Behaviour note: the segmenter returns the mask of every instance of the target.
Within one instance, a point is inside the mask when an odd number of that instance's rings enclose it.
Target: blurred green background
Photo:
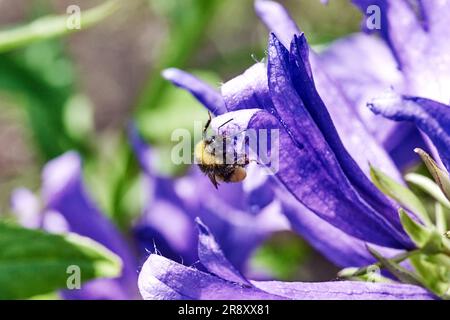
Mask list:
[[[104,211],[125,231],[139,212],[136,188],[139,177],[137,166],[126,142],[126,129],[132,118],[138,124],[140,131],[149,142],[160,150],[160,170],[166,174],[180,174],[184,168],[174,168],[166,158],[171,146],[170,135],[174,128],[192,128],[194,120],[205,120],[207,116],[201,105],[186,93],[173,87],[160,77],[161,70],[168,67],[177,67],[194,73],[218,88],[221,83],[239,74],[265,55],[267,32],[254,13],[252,0],[137,0],[119,1],[118,9],[94,26],[73,34],[41,41],[27,41],[17,48],[2,48],[2,40],[11,29],[49,14],[65,15],[68,5],[78,4],[82,10],[100,5],[106,1],[70,0],[0,0],[0,186],[0,212],[7,215],[9,208],[9,196],[12,189],[19,186],[25,186],[37,191],[40,183],[40,170],[46,161],[70,149],[75,149],[83,154],[85,161],[85,174],[89,187]],[[345,0],[334,0],[326,7],[317,0],[290,0],[282,1],[305,32],[310,43],[319,46],[359,29],[360,13]],[[317,260],[324,262],[299,239],[290,234],[280,234],[255,254],[254,264],[273,267],[279,278],[310,278]],[[336,271],[329,266],[324,268],[323,279]],[[301,263],[306,266],[299,271],[296,267]],[[285,250],[272,250],[282,246]]]

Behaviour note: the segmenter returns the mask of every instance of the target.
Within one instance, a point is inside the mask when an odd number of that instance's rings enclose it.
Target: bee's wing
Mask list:
[[[216,189],[218,189],[218,185],[219,185],[214,174],[213,173],[209,173],[211,174],[208,174],[208,176],[210,180]]]

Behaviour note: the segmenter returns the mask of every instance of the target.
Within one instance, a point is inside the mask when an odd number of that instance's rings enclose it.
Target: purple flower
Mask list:
[[[447,104],[450,100],[450,94],[447,89],[450,85],[450,58],[448,53],[450,49],[450,43],[445,41],[448,31],[447,18],[450,13],[450,3],[446,1],[436,1],[414,0],[412,6],[410,1],[402,0],[398,1],[380,0],[373,1],[365,0],[352,0],[364,13],[369,5],[376,5],[380,8],[381,18],[381,28],[380,33],[390,48],[405,79],[405,87],[401,92],[405,94],[423,97]]]
[[[400,70],[404,78],[405,85],[394,90],[399,93],[386,98],[376,99],[368,105],[375,114],[380,114],[392,120],[412,122],[427,135],[433,144],[431,148],[437,159],[438,154],[448,171],[450,164],[450,120],[449,94],[450,80],[450,42],[446,41],[448,30],[446,21],[450,13],[450,1],[416,1],[417,12],[407,1],[391,1],[383,0],[373,1],[353,0],[355,4],[363,10],[369,5],[377,5],[381,8],[382,20],[380,32],[395,57]]]
[[[283,212],[289,219],[292,229],[299,233],[334,263],[342,267],[366,265],[374,261],[366,249],[365,242],[377,243],[385,256],[392,256],[397,252],[394,248],[406,250],[413,247],[400,224],[397,213],[398,207],[379,192],[369,180],[369,162],[402,183],[401,176],[385,149],[387,141],[392,141],[392,135],[377,134],[378,127],[390,122],[370,114],[365,105],[368,100],[393,85],[404,86],[404,77],[396,68],[396,63],[388,48],[379,41],[367,35],[359,35],[335,45],[322,56],[310,52],[305,38],[283,8],[275,2],[260,0],[255,2],[257,13],[277,36],[272,35],[269,45],[268,65],[258,62],[241,75],[225,83],[221,88],[225,109],[236,112],[214,120],[219,124],[230,118],[241,119],[240,128],[281,128],[281,168],[275,178],[282,184],[273,183],[269,186],[276,194],[275,200],[281,203]],[[376,62],[387,64],[387,71],[383,72],[374,63],[357,73],[355,68],[349,68],[347,75],[344,68],[332,68],[332,61],[344,55],[347,42],[354,43],[359,52],[369,45],[384,56],[378,62],[375,54],[370,55]],[[213,95],[218,104],[210,103],[204,105],[211,111],[219,115],[223,113],[223,105],[218,93],[208,86],[199,86],[199,80],[182,81],[177,79],[187,79],[184,72],[172,69],[164,74],[168,79],[191,92],[202,102]],[[412,157],[414,148],[423,144],[421,138],[412,126],[396,128],[395,134],[408,139],[409,144],[405,144],[403,139],[398,139],[389,150],[399,155],[400,163],[407,163]],[[351,58],[351,54],[345,65],[350,66]],[[377,128],[369,126],[375,120]]]
[[[235,112],[226,118],[250,120],[240,124],[240,129],[249,128],[273,128],[280,129],[281,153],[280,169],[276,176],[283,186],[307,208],[335,227],[356,238],[392,248],[410,248],[411,244],[401,228],[397,213],[397,207],[381,194],[369,180],[343,146],[322,100],[315,88],[308,59],[308,49],[304,36],[295,37],[290,54],[276,37],[272,36],[270,41],[267,74],[264,65],[259,64],[251,68],[241,76],[225,84],[222,89],[227,109]],[[377,151],[366,148],[364,153],[361,149],[361,142],[348,144],[360,150],[359,159],[365,158],[365,168],[368,161],[388,157],[366,132],[367,140],[372,142]],[[224,123],[225,119],[216,118],[217,123]],[[250,107],[259,109],[242,110]],[[351,132],[352,127],[346,131]]]
[[[427,148],[422,138],[415,126],[405,123],[399,124],[374,115],[367,107],[367,102],[393,88],[400,90],[406,86],[403,74],[398,70],[396,62],[388,46],[379,38],[360,33],[338,40],[317,57],[321,69],[325,70],[329,78],[340,91],[344,93],[350,104],[372,136],[378,141],[389,154],[399,168],[404,169],[416,163],[417,159],[411,151],[416,147]],[[325,101],[328,90],[317,83],[318,89]]]
[[[446,1],[402,1],[379,0],[375,1],[352,0],[365,14],[368,7],[375,5],[380,8],[380,30],[368,30],[364,20],[365,31],[378,31],[382,37],[382,41],[372,36],[360,34],[339,41],[320,57],[329,74],[340,83],[345,83],[342,87],[348,96],[357,98],[359,109],[366,119],[365,124],[386,128],[381,141],[394,157],[397,163],[402,166],[410,162],[411,151],[416,147],[425,147],[414,127],[404,121],[399,125],[394,122],[386,122],[383,118],[367,114],[369,110],[366,106],[372,99],[382,96],[388,86],[399,94],[408,97],[419,97],[445,104],[450,102],[450,95],[446,89],[450,84],[450,59],[448,54],[450,45],[445,39],[447,30],[445,21],[450,12],[450,3]],[[371,104],[372,108],[377,114],[389,113],[389,118],[394,119],[393,114],[384,106],[375,106],[378,102],[384,103],[387,99],[381,99]],[[430,150],[437,156],[436,146],[426,139]],[[409,118],[409,122],[417,123],[418,119]],[[424,132],[429,136],[428,132],[420,128]]]
[[[132,255],[130,247],[117,229],[104,215],[95,204],[86,191],[82,178],[80,157],[75,152],[69,152],[51,161],[44,167],[42,175],[42,196],[43,208],[41,208],[39,199],[30,191],[25,189],[17,189],[12,196],[12,208],[18,217],[19,222],[26,227],[33,228],[42,228],[51,232],[73,232],[90,238],[100,243],[115,253],[121,258],[123,265],[122,276],[116,279],[97,279],[83,284],[81,290],[66,290],[62,292],[64,297],[72,299],[137,299],[136,281],[137,277],[137,263]]]
[[[411,153],[411,149],[404,141],[414,143],[414,147],[424,147],[422,139],[414,127],[406,124],[399,125],[395,123],[373,115],[366,107],[368,101],[393,87],[398,88],[404,87],[404,77],[398,69],[394,57],[389,49],[380,39],[363,34],[357,34],[341,39],[332,44],[321,55],[310,52],[309,56],[317,90],[326,104],[337,130],[343,139],[344,144],[351,154],[364,170],[368,161],[359,161],[359,155],[366,155],[367,151],[360,152],[351,143],[361,148],[362,144],[357,142],[363,140],[370,144],[370,148],[379,153],[372,141],[378,142],[389,154],[397,165],[402,168],[418,160]],[[255,2],[255,10],[268,28],[275,33],[282,43],[288,48],[294,35],[302,33],[284,8],[275,1],[259,0]],[[391,160],[384,157],[380,163],[384,163],[382,170],[397,178],[399,174],[387,167]],[[354,126],[349,126],[350,121]],[[378,163],[373,164],[380,167]]]
[[[321,299],[325,300],[338,299],[431,299],[435,298],[422,288],[409,285],[390,283],[375,283],[338,281],[317,283],[284,282],[272,281],[253,281],[246,278],[232,265],[221,250],[214,237],[207,227],[201,221],[197,220],[199,234],[198,257],[206,271],[201,271],[192,267],[182,265],[156,254],[151,254],[143,266],[139,276],[138,285],[143,299],[178,300],[184,299],[195,300],[212,300],[217,299],[221,300],[252,299],[260,300],[264,299],[277,300],[293,299],[297,300],[306,299]]]
[[[421,98],[405,96],[393,96],[388,98],[374,100],[368,105],[375,114],[381,114],[386,117],[398,121],[407,121],[412,122],[428,136],[436,148],[443,163],[450,173],[450,106],[425,98]]]
[[[298,95],[290,78],[287,50],[272,36],[269,52],[269,88],[273,104],[268,111],[260,109],[240,110],[215,119],[219,124],[230,118],[242,120],[237,129],[249,128],[256,129],[280,129],[280,167],[276,177],[300,202],[322,218],[347,233],[363,240],[390,247],[407,248],[410,244],[399,223],[395,206],[391,203],[375,188],[343,147],[325,109],[315,122]],[[323,130],[318,129],[317,122],[323,122]]]
[[[347,234],[314,214],[293,197],[290,193],[280,189],[274,179],[270,179],[265,183],[257,182],[258,188],[254,187],[257,195],[264,190],[269,194],[273,189],[277,194],[277,199],[273,199],[277,206],[281,205],[281,210],[290,220],[292,229],[302,235],[309,243],[337,265],[342,267],[353,266],[363,266],[374,262],[374,259],[367,250],[365,242]],[[259,63],[250,68],[242,75],[224,84],[222,88],[222,94],[229,110],[237,110],[272,103],[268,90],[267,84],[266,65]],[[191,92],[201,101],[206,101],[202,97],[221,96],[218,92],[206,85],[198,85],[199,80],[191,76],[189,81],[183,81],[178,79],[186,79],[186,73],[179,70],[171,69],[170,73],[164,73],[165,77]],[[222,102],[217,107],[213,102],[205,105],[212,113],[221,114]],[[377,247],[382,252],[388,256],[392,256],[399,252],[392,249]],[[244,184],[255,184],[251,175],[244,182]],[[203,178],[203,182],[209,184],[207,180]],[[213,101],[221,101],[216,97]],[[261,201],[261,196],[255,197]],[[262,199],[271,199],[266,196]]]

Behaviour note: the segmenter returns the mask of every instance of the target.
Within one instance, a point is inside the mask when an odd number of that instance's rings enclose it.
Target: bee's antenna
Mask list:
[[[220,125],[217,129],[217,131],[218,133],[220,129],[227,124],[234,120],[234,118],[232,118],[230,119],[224,123]]]
[[[205,139],[207,130],[209,127],[211,123],[212,119],[212,117],[210,112],[208,109],[208,119],[204,127],[202,136],[203,138],[204,139]]]

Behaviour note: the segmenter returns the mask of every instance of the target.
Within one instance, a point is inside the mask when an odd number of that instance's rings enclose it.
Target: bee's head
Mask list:
[[[213,136],[205,137],[203,138],[205,145],[209,145],[214,143],[216,141],[216,137],[215,135],[211,135]]]
[[[248,146],[248,138],[246,133],[247,129],[246,127],[252,115],[256,112],[255,110],[251,111],[243,110],[232,112],[219,116],[207,121],[203,131],[202,145],[208,152],[213,153],[221,157],[224,155],[229,155],[233,158],[237,155],[243,154]]]

